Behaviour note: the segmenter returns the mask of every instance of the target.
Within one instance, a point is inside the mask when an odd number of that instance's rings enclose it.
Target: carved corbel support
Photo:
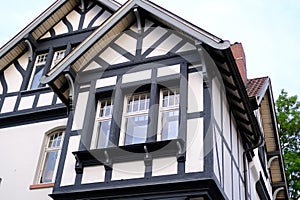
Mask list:
[[[73,102],[74,95],[74,91],[75,93],[74,88],[74,82],[71,76],[72,75],[66,74],[65,73],[65,77],[69,85],[69,106],[72,111],[73,105],[74,100]]]
[[[33,57],[33,52],[34,54],[33,47],[30,41],[26,39],[25,42],[28,47],[29,52],[28,57],[29,61],[32,61]]]
[[[268,168],[270,168],[272,163],[274,160],[280,158],[277,156],[278,155],[274,156],[269,159],[267,164]]]
[[[76,162],[75,165],[75,170],[77,174],[82,174],[83,172],[83,164],[77,155],[75,155]]]
[[[274,191],[273,196],[273,200],[277,200],[276,199],[278,192],[281,192],[279,191],[284,190],[284,187],[279,187],[281,188],[278,188]]]
[[[139,33],[143,32],[142,31],[142,27],[141,18],[138,8],[134,8],[134,11],[133,9],[137,22],[137,28]]]
[[[112,165],[112,161],[107,151],[105,149],[104,153],[105,159],[104,164],[107,166],[111,166]]]
[[[152,157],[148,150],[147,146],[145,145],[144,144],[144,149],[145,153],[144,160],[146,166],[150,166],[152,163]]]
[[[184,152],[182,144],[178,141],[176,142],[177,148],[177,160],[180,161],[185,161],[184,154]]]

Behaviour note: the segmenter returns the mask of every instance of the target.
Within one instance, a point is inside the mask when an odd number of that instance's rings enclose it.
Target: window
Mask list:
[[[161,134],[158,135],[158,141],[163,140],[173,139],[177,138],[178,134],[179,116],[179,89],[175,88],[177,89],[165,89],[161,91],[161,96],[160,101],[161,99],[160,106],[160,117]]]
[[[57,168],[59,158],[61,149],[64,132],[61,128],[58,130],[54,131],[47,135],[46,138],[43,149],[41,162],[38,177],[36,182],[39,184],[47,183],[51,183],[54,182],[54,179]]]
[[[142,143],[146,142],[147,137],[148,117],[148,116],[150,101],[149,93],[143,93],[139,94],[135,94],[131,96],[125,96],[124,114],[121,131],[123,131],[122,136],[123,134],[123,139],[120,140],[119,144],[122,145],[126,145],[133,144]]]
[[[95,132],[97,132],[97,138],[95,139],[97,148],[106,148],[109,144],[109,140],[110,128],[111,124],[113,107],[113,103],[111,99],[105,99],[98,102],[97,114],[95,128]]]
[[[62,50],[60,51],[56,51],[54,54],[53,60],[50,68],[51,69],[65,57],[65,54],[66,50]]]
[[[162,88],[158,94],[153,97],[150,97],[150,93],[148,91],[144,92],[133,93],[132,95],[124,95],[124,104],[120,103],[116,106],[123,107],[122,112],[122,116],[120,130],[120,136],[117,142],[120,146],[143,143],[147,142],[148,135],[155,134],[157,135],[153,138],[157,141],[169,140],[178,138],[179,130],[179,101],[180,99],[179,88]],[[110,96],[110,98],[99,99],[96,115],[93,138],[92,139],[92,148],[106,148],[110,146],[109,140],[113,116],[113,103]],[[149,118],[150,98],[155,98],[159,105],[157,111],[156,124],[158,125],[153,130],[155,129],[155,133],[148,133],[149,129]]]
[[[40,87],[40,80],[44,73],[46,61],[47,59],[47,54],[40,54],[42,55],[38,55],[36,60],[32,74],[30,81],[29,89],[35,89]]]
[[[184,133],[186,128],[186,122],[182,120],[182,129],[180,126],[180,100],[182,96],[187,96],[186,91],[180,92],[181,88],[187,88],[182,80],[181,71],[183,65],[178,64],[169,66],[167,63],[161,66],[143,65],[141,69],[137,69],[140,71],[130,71],[124,73],[112,70],[104,76],[105,78],[97,80],[96,92],[96,96],[98,103],[93,128],[93,132],[90,143],[90,149],[100,149],[118,146],[128,146],[128,148],[135,148],[143,145],[136,145],[131,147],[131,145],[138,144],[158,142],[161,144],[167,143],[167,140],[180,141],[184,139],[184,134],[179,132],[181,128]],[[101,85],[100,82],[103,83],[107,80],[113,80],[109,77],[115,77],[114,82]],[[183,118],[186,118],[187,111],[182,110]],[[175,65],[176,73],[172,73]],[[134,77],[141,76],[138,80]],[[182,73],[188,73],[185,69]]]

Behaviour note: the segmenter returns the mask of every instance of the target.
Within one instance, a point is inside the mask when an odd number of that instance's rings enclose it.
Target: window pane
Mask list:
[[[179,93],[178,89],[174,89],[172,90],[164,90],[163,93],[163,107],[165,107],[178,106],[179,104]]]
[[[138,94],[140,95],[135,95],[131,96],[129,100],[128,101],[128,113],[135,112],[143,111],[147,111],[149,109],[149,105],[150,99],[148,94]]]
[[[162,140],[176,139],[178,136],[178,131],[179,111],[177,110],[173,110],[171,111],[166,111],[162,113]]]
[[[46,66],[42,65],[39,65],[41,66],[36,66],[36,67],[33,77],[30,89],[35,89],[39,87],[41,77],[42,77],[44,71],[44,67]]]
[[[99,124],[99,134],[97,148],[104,148],[108,146],[109,137],[111,122],[111,120],[107,120],[105,121],[101,121]]]
[[[103,117],[108,117],[112,115],[112,111],[113,107],[111,100],[105,100],[100,102],[101,106],[100,115],[98,116]]]
[[[62,137],[62,132],[58,132],[58,133],[51,135],[48,147],[50,148],[59,147],[61,143]]]
[[[126,130],[125,145],[131,144],[142,143],[146,142],[147,134],[148,119],[148,115],[138,115],[140,116],[136,116],[128,117],[127,119]]]
[[[54,171],[57,158],[58,154],[58,151],[50,151],[52,152],[47,152],[45,160],[45,164],[43,169],[41,178],[40,183],[45,183],[52,182],[53,180]]]

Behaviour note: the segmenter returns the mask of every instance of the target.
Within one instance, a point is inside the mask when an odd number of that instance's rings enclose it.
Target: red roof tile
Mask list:
[[[263,91],[268,84],[269,80],[269,77],[261,77],[259,78],[249,79],[247,85],[246,89],[249,97],[251,97],[256,96],[256,97],[260,96]]]

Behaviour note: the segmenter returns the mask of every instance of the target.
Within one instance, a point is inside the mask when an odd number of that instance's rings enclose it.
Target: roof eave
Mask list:
[[[15,36],[3,46],[1,47],[0,52],[0,58],[1,58],[10,50],[19,43],[30,33],[52,13],[56,10],[68,0],[58,0],[55,2],[47,9],[35,19],[28,25]]]
[[[48,83],[52,81],[69,66],[73,64],[77,58],[81,56],[92,45],[99,39],[113,26],[132,9],[136,7],[140,7],[150,13],[160,18],[168,23],[175,25],[175,27],[190,35],[200,42],[200,43],[204,43],[215,49],[224,50],[230,47],[230,41],[225,41],[207,32],[184,20],[164,9],[156,5],[151,2],[143,0],[131,0],[126,3],[115,13],[105,22],[93,33],[72,52],[58,65],[54,69],[44,76],[42,77],[41,82],[44,83]]]

